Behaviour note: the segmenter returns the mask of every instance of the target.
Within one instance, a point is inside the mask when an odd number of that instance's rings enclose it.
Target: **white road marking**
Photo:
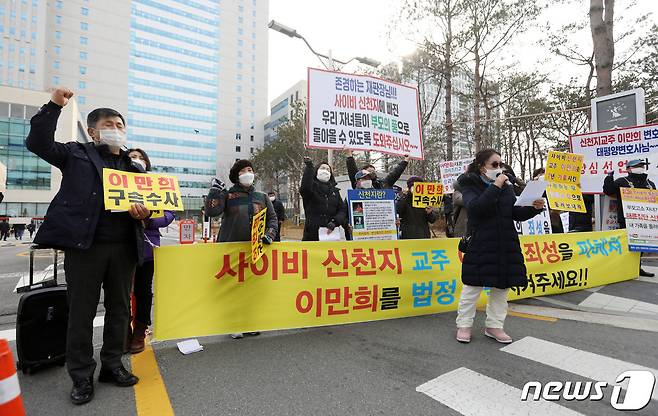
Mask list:
[[[4,330],[0,331],[0,339],[6,339],[11,342],[16,340],[16,330],[17,329],[13,328],[12,329]],[[104,315],[102,315],[94,318],[93,322],[93,326],[96,327],[100,327],[104,326]]]
[[[658,380],[658,370],[632,363],[574,348],[532,337],[525,337],[499,350],[531,360],[583,377],[598,381],[604,381],[614,386],[618,375],[627,370],[644,370],[651,371]],[[653,399],[658,401],[658,391],[654,390]],[[558,381],[568,381],[566,380],[554,380]]]
[[[658,315],[658,305],[627,298],[598,293],[594,293],[579,304],[579,306],[619,312],[630,312],[651,315]]]
[[[505,416],[528,415],[548,415],[557,416],[566,415],[573,416],[582,414],[554,403],[543,400],[535,401],[530,400],[525,402],[521,401],[521,390],[467,368],[461,367],[427,382],[417,387],[416,391],[423,393],[446,406],[466,416],[488,416],[504,412]]]

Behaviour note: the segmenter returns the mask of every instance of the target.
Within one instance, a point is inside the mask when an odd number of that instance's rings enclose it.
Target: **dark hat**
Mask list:
[[[424,179],[418,176],[412,176],[407,180],[407,184],[408,188],[411,188],[415,182],[422,182],[423,180]]]
[[[235,162],[231,168],[229,174],[229,179],[232,183],[237,184],[239,183],[239,172],[243,169],[247,167],[253,167],[251,161],[242,159]]]
[[[355,175],[355,180],[359,180],[364,178],[366,177],[370,177],[370,172],[366,170],[360,170],[362,171],[358,171]]]
[[[626,167],[628,168],[631,167],[635,167],[643,165],[647,165],[648,167],[649,163],[646,160],[642,159],[633,159],[635,160],[630,160],[626,163]]]

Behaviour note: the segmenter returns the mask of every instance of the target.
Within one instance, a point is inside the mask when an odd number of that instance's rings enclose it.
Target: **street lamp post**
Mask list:
[[[315,51],[306,39],[294,29],[273,20],[271,20],[268,25],[269,28],[292,38],[297,38],[302,39],[311,52],[316,55],[322,64],[326,69],[334,71],[337,70],[335,63],[338,63],[344,66],[355,60],[363,64],[376,68],[382,64],[378,61],[367,57],[354,57],[346,61],[341,61],[333,58],[331,49],[329,50],[327,55]],[[328,163],[333,167],[333,149],[328,149]],[[325,58],[328,62],[328,64],[323,60],[319,58]]]

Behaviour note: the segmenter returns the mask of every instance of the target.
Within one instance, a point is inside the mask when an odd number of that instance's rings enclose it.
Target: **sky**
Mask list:
[[[270,0],[269,18],[297,30],[318,52],[328,54],[329,49],[336,59],[346,61],[356,56],[365,56],[386,63],[397,61],[402,57],[413,52],[419,39],[412,39],[391,31],[391,25],[399,16],[401,0]],[[301,39],[291,38],[270,29],[269,33],[268,102],[298,81],[306,78],[306,67],[322,67],[320,61],[308,49]],[[530,71],[536,69],[556,74],[564,83],[572,75],[586,76],[586,71],[569,66],[563,59],[549,57],[547,50],[535,45],[544,35],[543,29],[536,28],[517,38],[506,52],[509,61],[516,60],[519,68]],[[575,18],[588,20],[589,0],[579,0],[570,5],[552,5],[539,18],[537,24],[543,27],[547,21],[557,26]],[[637,4],[631,12],[625,11],[624,6],[630,0],[617,0],[616,11],[618,17],[628,18],[634,13],[645,11],[653,12],[652,21],[658,22],[658,0],[637,0]],[[577,39],[584,50],[591,50],[591,35],[587,32]],[[358,68],[358,64],[353,63],[343,69],[344,72],[353,72]]]

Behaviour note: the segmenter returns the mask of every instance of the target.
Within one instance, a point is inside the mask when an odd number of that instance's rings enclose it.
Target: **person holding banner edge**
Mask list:
[[[402,161],[382,180],[378,179],[376,169],[372,164],[365,165],[361,170],[368,171],[372,180],[372,188],[377,189],[388,189],[392,188],[404,172],[410,160],[410,156],[406,155]],[[357,189],[357,180],[356,176],[359,171],[355,159],[351,150],[345,150],[348,175],[353,189]]]
[[[604,182],[603,191],[606,195],[617,199],[617,218],[620,229],[625,229],[626,226],[621,195],[621,188],[626,187],[642,189],[656,189],[656,185],[652,181],[648,179],[647,170],[649,164],[646,160],[640,159],[629,160],[626,164],[628,175],[614,180],[614,171],[611,171],[606,177]],[[649,273],[640,267],[639,274],[643,277],[654,277],[655,273]]]
[[[52,93],[51,98],[31,120],[31,128],[26,140],[26,148],[62,171],[61,187],[49,207],[44,222],[37,232],[34,242],[45,246],[63,249],[65,253],[64,267],[68,292],[69,318],[67,334],[66,365],[73,384],[69,399],[77,405],[92,401],[94,394],[93,377],[96,365],[93,355],[93,325],[102,286],[104,293],[105,317],[99,381],[127,388],[137,383],[139,379],[125,369],[121,360],[130,317],[129,300],[132,277],[136,265],[142,261],[144,238],[142,221],[150,216],[150,212],[143,204],[133,204],[128,212],[112,212],[103,208],[103,169],[108,168],[126,171],[136,171],[123,148],[126,142],[124,117],[114,109],[102,108],[93,110],[87,117],[88,132],[93,141],[85,144],[74,141],[64,143],[56,142],[54,135],[60,113],[73,96],[73,91],[59,87]]]
[[[335,228],[346,224],[347,212],[346,205],[340,194],[340,190],[337,188],[331,167],[326,163],[320,163],[316,168],[309,157],[304,157],[305,167],[299,192],[302,197],[305,215],[305,223],[302,241],[319,241],[319,228],[327,228],[328,233],[333,232]]]
[[[464,252],[462,268],[462,280],[463,284],[456,321],[457,329],[456,338],[459,342],[466,343],[470,342],[477,301],[484,286],[491,289],[486,310],[485,335],[501,343],[512,343],[512,338],[502,329],[507,312],[507,297],[509,288],[527,285],[526,269],[518,235],[513,221],[526,221],[543,211],[544,199],[533,200],[533,206],[525,207],[515,206],[516,198],[508,177],[504,174],[500,153],[493,149],[483,149],[478,152],[473,162],[469,165],[466,174],[459,177],[459,183],[465,208],[468,213],[468,218],[466,248],[460,242],[460,247]]]
[[[229,172],[229,179],[234,185],[227,190],[225,183],[216,178],[212,179],[210,188],[204,204],[205,212],[209,217],[215,217],[222,216],[221,226],[217,238],[217,242],[251,241],[251,231],[252,219],[254,215],[264,209],[266,210],[266,225],[265,234],[262,239],[264,244],[271,244],[275,239],[278,227],[276,214],[272,203],[267,194],[255,190],[254,184],[255,176],[251,161],[242,159],[234,163]],[[234,339],[241,339],[244,335],[240,333],[235,333],[230,335]],[[257,331],[247,335],[260,335]]]

